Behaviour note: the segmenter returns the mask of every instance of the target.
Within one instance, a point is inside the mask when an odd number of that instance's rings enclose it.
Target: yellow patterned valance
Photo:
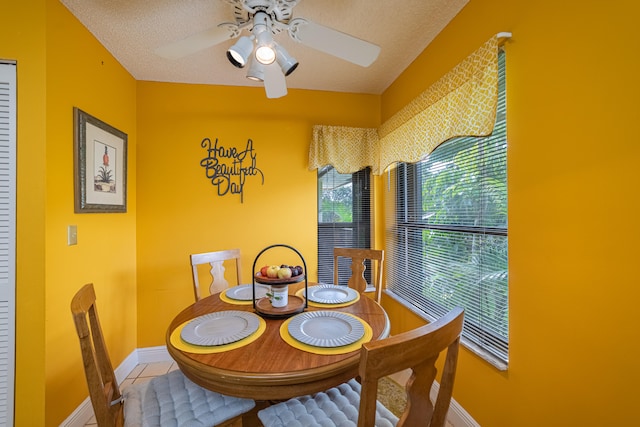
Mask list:
[[[309,156],[309,169],[313,170],[330,164],[340,173],[354,173],[366,167],[376,168],[379,150],[377,130],[370,128],[361,128],[317,125],[313,127],[313,138],[311,144]]]
[[[439,144],[453,137],[471,135],[475,136],[488,135],[492,132],[495,121],[498,87],[498,37],[493,37],[481,47],[379,127],[380,146],[379,168],[373,172],[379,174],[394,162],[417,162],[433,151]]]
[[[493,37],[482,46],[384,123],[378,129],[331,126],[314,126],[309,158],[309,168],[314,169],[331,164],[339,173],[352,173],[371,165],[374,174],[379,175],[391,164],[397,162],[413,163],[421,160],[443,142],[451,138],[461,136],[482,136],[491,134],[495,122],[498,87],[498,37]]]

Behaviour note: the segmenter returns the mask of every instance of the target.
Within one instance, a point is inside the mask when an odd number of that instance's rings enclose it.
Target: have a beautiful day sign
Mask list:
[[[204,168],[206,177],[216,189],[218,195],[223,196],[229,194],[236,194],[240,195],[240,201],[243,202],[243,191],[248,178],[260,178],[262,186],[264,183],[264,176],[261,170],[257,166],[257,154],[254,149],[252,140],[248,139],[245,148],[240,148],[225,146],[216,138],[214,142],[209,138],[204,138],[201,142],[201,147],[206,150],[207,156],[200,161],[200,166]]]

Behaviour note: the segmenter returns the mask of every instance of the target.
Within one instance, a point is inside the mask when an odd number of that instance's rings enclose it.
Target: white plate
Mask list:
[[[341,312],[331,311],[312,311],[303,313],[293,317],[288,326],[288,330],[291,336],[302,343],[318,347],[338,347],[351,344],[361,339],[364,335],[364,326],[358,319]]]
[[[346,286],[340,286],[324,284],[321,284],[308,289],[308,299],[313,302],[327,304],[336,304],[348,302],[357,298],[357,291]]]
[[[225,295],[229,298],[236,300],[245,301],[251,301],[253,293],[252,284],[245,284],[232,287],[225,290]],[[257,284],[255,290],[255,298],[258,299],[265,297],[269,290],[269,286]]]
[[[228,344],[245,338],[257,330],[259,326],[259,317],[253,313],[242,311],[221,311],[201,316],[190,321],[181,331],[181,338],[185,341],[193,345],[212,346]]]

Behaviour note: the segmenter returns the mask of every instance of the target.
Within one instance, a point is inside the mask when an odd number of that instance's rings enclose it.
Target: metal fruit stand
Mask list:
[[[307,269],[306,263],[301,253],[293,247],[285,244],[273,244],[261,250],[256,257],[253,264],[253,283],[252,287],[253,297],[253,307],[256,313],[264,317],[273,318],[286,318],[304,311],[308,306],[306,297],[308,288]],[[289,249],[296,253],[302,261],[303,273],[289,278],[271,278],[262,276],[260,272],[256,272],[256,265],[261,255],[265,252],[275,247],[281,247]],[[282,307],[273,307],[270,297],[266,297],[256,300],[256,283],[271,286],[272,294],[274,289],[282,290],[287,288],[289,285],[301,282],[303,279],[305,283],[303,296],[292,295],[288,295],[287,305]]]

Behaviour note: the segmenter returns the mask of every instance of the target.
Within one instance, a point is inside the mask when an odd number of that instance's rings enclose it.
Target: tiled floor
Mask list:
[[[173,370],[178,369],[176,364],[173,362],[156,362],[158,363],[141,364],[136,366],[133,370],[121,384],[121,389],[124,387],[134,383],[138,383],[148,381],[155,376],[164,374]],[[97,426],[95,418],[94,417],[84,426],[90,426],[95,427]]]

